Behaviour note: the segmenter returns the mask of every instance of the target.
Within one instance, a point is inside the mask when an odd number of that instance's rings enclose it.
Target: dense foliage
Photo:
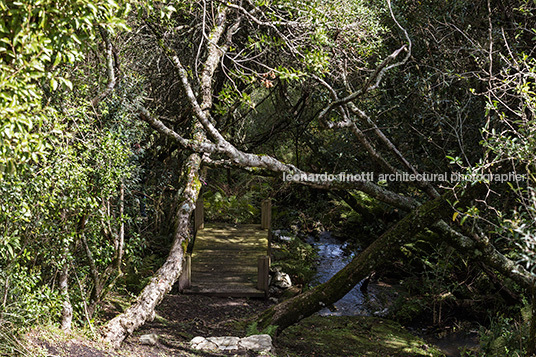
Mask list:
[[[0,1],[0,226],[0,355],[20,349],[11,330],[34,322],[84,326],[92,328],[107,296],[126,291],[137,294],[163,261],[173,240],[174,218],[182,188],[178,183],[189,153],[197,151],[204,155],[200,181],[208,219],[237,223],[256,221],[262,199],[274,198],[276,222],[286,229],[295,224],[305,231],[328,228],[353,239],[356,247],[365,248],[416,206],[446,192],[456,193],[451,229],[491,245],[513,262],[521,262],[533,280],[536,265],[535,118],[536,113],[535,4],[531,0],[489,1],[415,1],[339,0],[300,2],[290,0],[229,2],[203,1],[144,2],[23,0],[18,2]],[[400,299],[399,318],[412,320],[414,310],[432,312],[434,324],[442,324],[435,306],[459,308],[459,302],[491,289],[511,292],[474,311],[489,313],[487,343],[489,349],[506,326],[518,324],[519,337],[504,340],[522,354],[530,320],[520,307],[533,296],[506,276],[445,243],[431,226],[414,243],[402,245],[400,259],[392,264],[404,266],[406,288],[416,296],[411,307],[406,299]],[[399,182],[375,180],[375,191],[357,186],[299,186],[281,181],[281,173],[292,169],[315,173],[416,172],[474,175],[470,182]],[[279,264],[304,281],[312,274],[307,268],[293,261]],[[475,184],[484,184],[486,194],[470,198],[471,204],[459,204]],[[523,175],[524,181],[496,182],[487,176],[513,173]],[[295,257],[304,247],[297,241],[288,245],[285,254]],[[157,131],[151,116],[176,137]],[[474,281],[474,288],[458,281]]]

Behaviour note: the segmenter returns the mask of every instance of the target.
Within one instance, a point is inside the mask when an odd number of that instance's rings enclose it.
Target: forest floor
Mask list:
[[[157,357],[180,356],[226,356],[230,354],[220,353],[200,352],[190,348],[189,341],[196,336],[230,336],[245,337],[247,326],[243,318],[252,317],[270,306],[272,302],[256,299],[224,298],[190,295],[168,295],[157,309],[157,315],[154,321],[146,324],[126,340],[120,349],[115,350],[108,348],[102,343],[84,337],[79,334],[63,335],[58,332],[44,331],[36,329],[27,335],[27,340],[31,342],[38,356]],[[437,349],[412,335],[399,325],[389,320],[373,317],[327,317],[313,316],[286,330],[274,341],[275,352],[270,356],[441,356]],[[156,346],[142,345],[139,340],[140,336],[147,334],[158,334],[159,342]],[[251,352],[230,355],[247,356],[258,356],[259,354]],[[110,316],[118,312],[110,308]]]

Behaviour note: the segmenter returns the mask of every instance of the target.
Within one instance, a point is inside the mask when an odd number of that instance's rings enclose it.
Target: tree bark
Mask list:
[[[276,326],[278,332],[323,308],[336,302],[345,295],[357,284],[379,266],[388,261],[397,254],[401,245],[411,241],[419,231],[431,225],[441,218],[441,212],[450,209],[450,205],[442,196],[424,204],[410,213],[394,226],[381,236],[328,281],[305,293],[283,302],[263,312],[259,318],[258,325],[261,330],[271,325]]]
[[[137,301],[122,314],[118,315],[105,326],[104,335],[107,341],[118,347],[125,338],[154,315],[154,310],[179,277],[182,271],[182,263],[188,244],[190,236],[190,216],[195,208],[201,187],[199,176],[200,167],[202,160],[200,153],[194,152],[189,156],[184,169],[185,175],[185,181],[184,190],[179,191],[178,209],[174,222],[174,239],[167,259],[138,297]],[[220,47],[217,44],[225,29],[226,8],[221,8],[217,16],[218,20],[211,31],[208,49],[208,56],[201,77],[201,104],[199,104],[191,87],[186,70],[182,65],[178,56],[161,42],[161,46],[175,65],[182,82],[184,89],[197,117],[208,118],[204,110],[212,107],[212,77],[219,61],[230,41],[229,37],[237,28],[239,20],[229,30],[227,44]],[[171,136],[182,145],[191,145],[195,148],[206,148],[206,135],[205,130],[199,121],[195,121],[192,140],[184,139],[157,120],[156,126],[166,135]],[[140,110],[141,118],[148,121],[150,117],[147,111]]]
[[[108,83],[105,90],[99,94],[91,100],[91,104],[95,109],[101,101],[111,94],[115,87],[117,81],[114,64],[113,45],[109,37],[109,32],[105,28],[99,27],[100,32],[104,42],[106,62],[106,72],[108,79]]]
[[[182,263],[190,235],[190,217],[195,207],[195,203],[198,197],[200,189],[199,170],[202,157],[195,153],[190,155],[185,165],[186,183],[180,197],[174,224],[174,238],[170,252],[165,262],[141,293],[134,304],[124,312],[108,322],[104,329],[105,339],[117,348],[127,336],[153,316],[155,308],[170,290],[182,272]]]
[[[123,179],[120,184],[120,198],[119,207],[120,225],[117,240],[116,256],[115,267],[118,275],[122,275],[121,268],[122,261],[124,249],[125,224],[124,215],[124,184]]]
[[[70,331],[71,329],[73,314],[73,309],[70,301],[68,279],[69,281],[69,244],[67,243],[64,249],[63,260],[63,264],[60,275],[59,282],[59,286],[62,297],[63,297],[62,310],[61,317],[62,315],[61,326],[62,331]]]

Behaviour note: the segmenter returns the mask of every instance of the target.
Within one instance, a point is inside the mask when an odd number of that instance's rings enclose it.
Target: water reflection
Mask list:
[[[321,232],[318,237],[308,237],[307,242],[312,245],[317,249],[319,257],[317,264],[317,274],[312,285],[317,285],[327,281],[354,258],[354,254],[347,249],[347,244],[333,237],[330,232]],[[366,307],[370,301],[369,300],[374,298],[371,293],[364,295],[360,290],[361,282],[349,292],[333,306],[327,307],[318,312],[323,316],[356,316],[371,315],[373,312]]]

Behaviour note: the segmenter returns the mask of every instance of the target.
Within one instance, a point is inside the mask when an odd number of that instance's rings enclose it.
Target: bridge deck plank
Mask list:
[[[262,230],[259,224],[242,224],[238,225],[215,223],[206,223],[204,228],[198,231],[193,248],[191,268],[191,287],[183,292],[190,294],[201,294],[217,296],[252,297],[265,297],[265,292],[257,289],[257,271],[258,257],[267,254],[268,246],[268,235],[267,230]]]

